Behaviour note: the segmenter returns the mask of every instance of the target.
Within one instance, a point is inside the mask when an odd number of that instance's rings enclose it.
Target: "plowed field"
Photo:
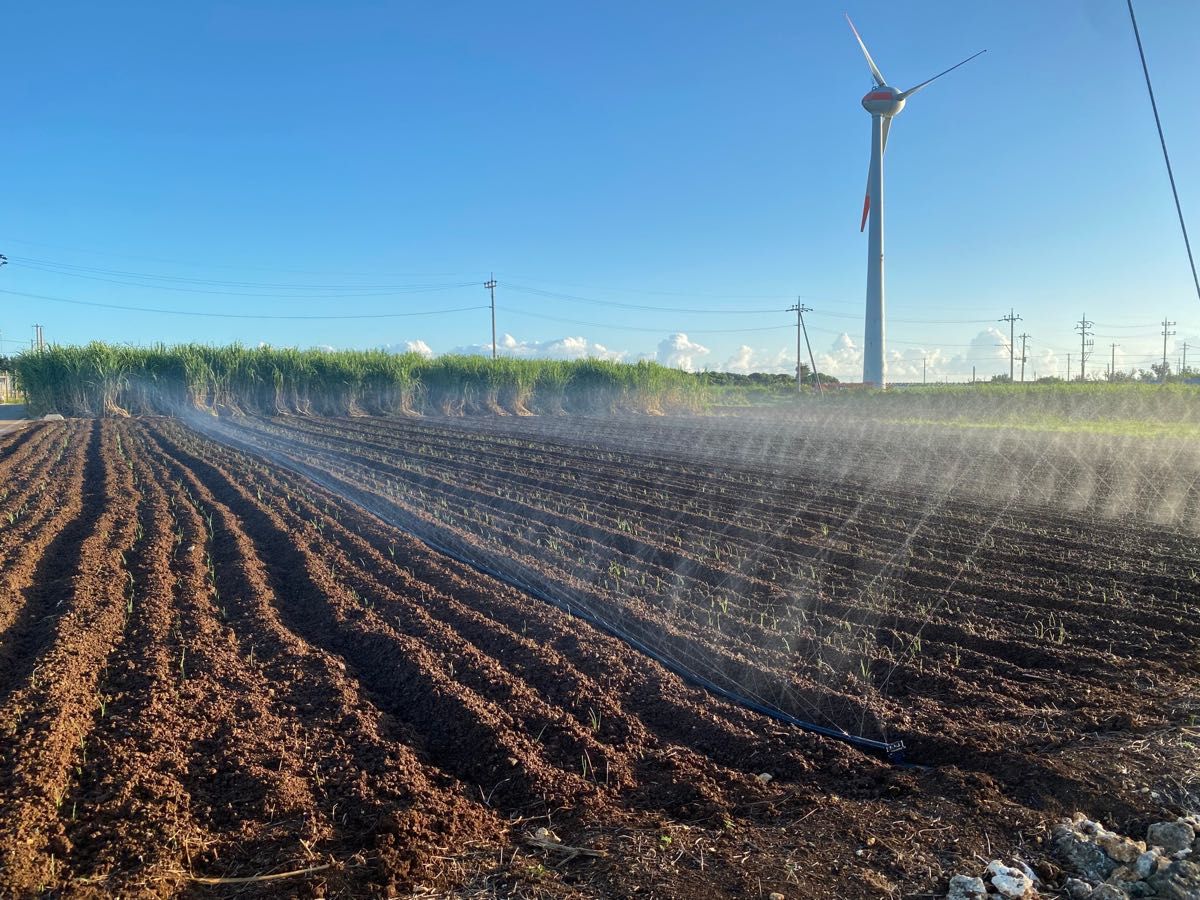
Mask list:
[[[943,891],[947,876],[1005,851],[1038,861],[1046,824],[1077,809],[1131,829],[1195,798],[1194,751],[1186,742],[1197,716],[1200,550],[1186,520],[1197,511],[1195,480],[1162,498],[1161,482],[1125,478],[1118,460],[1099,460],[1084,494],[1078,472],[1039,489],[1037,479],[1079,463],[1041,455],[992,484],[977,452],[899,456],[894,445],[868,442],[848,461],[834,439],[756,440],[739,429],[649,422],[472,421],[288,418],[183,422],[167,419],[42,422],[0,438],[0,885],[2,894],[402,896],[437,892],[479,896],[895,897]],[[818,724],[874,739],[906,741],[910,766],[900,766],[713,696],[605,630],[620,631],[725,689]],[[601,626],[532,596],[513,583],[553,597]],[[1148,524],[1157,483],[1165,522]],[[560,847],[530,842],[545,827]]]

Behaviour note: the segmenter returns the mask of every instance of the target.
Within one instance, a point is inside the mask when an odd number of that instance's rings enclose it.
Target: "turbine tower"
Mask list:
[[[863,382],[880,388],[886,386],[885,365],[883,220],[883,160],[892,118],[904,108],[907,99],[937,79],[982,54],[982,50],[952,67],[905,91],[889,86],[871,57],[860,35],[847,14],[847,20],[865,57],[875,85],[862,99],[862,106],[872,115],[872,149],[860,233],[870,223],[867,275]]]

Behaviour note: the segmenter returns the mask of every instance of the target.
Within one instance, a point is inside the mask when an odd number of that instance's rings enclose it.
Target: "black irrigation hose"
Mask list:
[[[808,732],[819,734],[883,756],[888,762],[898,765],[904,764],[905,743],[901,741],[886,742],[853,735],[803,720],[775,708],[750,699],[721,686],[657,651],[629,633],[599,617],[585,608],[574,607],[544,591],[484,563],[480,563],[405,528],[411,535],[432,549],[542,601],[554,606],[612,635],[660,664],[688,682],[737,705]]]
[[[807,732],[818,734],[850,745],[867,752],[880,755],[892,765],[906,766],[904,740],[887,742],[854,735],[832,728],[803,720],[776,708],[748,698],[720,685],[656,650],[618,626],[611,623],[582,606],[575,606],[490,564],[478,561],[434,539],[424,536],[411,526],[371,510],[432,550],[584,621],[620,640],[655,661],[687,682],[734,704]],[[331,475],[295,459],[257,446],[252,442],[230,435],[226,432],[222,437],[255,454],[267,457],[271,460],[307,477],[338,494],[339,489],[330,483]],[[200,424],[202,430],[211,431]]]

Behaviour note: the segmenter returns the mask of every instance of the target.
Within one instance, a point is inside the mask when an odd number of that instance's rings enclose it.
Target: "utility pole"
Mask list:
[[[795,311],[797,315],[797,388],[799,393],[802,389],[800,341],[802,336],[807,348],[814,379],[819,394],[823,396],[823,389],[817,369],[803,318],[803,313],[813,311],[812,308],[798,302],[788,311]]]
[[[1071,380],[1071,355],[1069,352],[1067,355],[1067,377],[1066,379],[1069,383]]]
[[[1024,332],[1020,337],[1022,341],[1021,370],[1021,382],[1025,383],[1025,368],[1027,361],[1027,355],[1026,351],[1027,341],[1031,336]]]
[[[1116,343],[1112,343],[1110,346],[1111,350],[1111,361],[1109,373],[1110,380],[1115,379],[1115,351],[1120,345]]]
[[[496,328],[495,307],[495,290],[497,283],[494,278],[494,274],[490,274],[489,280],[485,283],[484,287],[489,290],[491,302],[492,349],[492,358],[494,361],[497,357]]]
[[[1091,350],[1094,345],[1094,340],[1089,341],[1093,334],[1090,329],[1095,323],[1086,319],[1086,312],[1075,327],[1080,333],[1081,342],[1080,365],[1080,378],[1081,382],[1086,380],[1086,363],[1091,354]]]
[[[1181,375],[1187,371],[1187,352],[1189,347],[1188,342],[1184,341],[1182,345],[1182,352]]]
[[[1163,339],[1162,372],[1161,370],[1160,382],[1165,382],[1167,371],[1167,341],[1170,336],[1174,336],[1176,332],[1170,329],[1178,323],[1170,321],[1164,318],[1162,323],[1163,327],[1162,331]]]
[[[1015,322],[1021,320],[1020,316],[1015,315],[1011,307],[1010,312],[1007,316],[1001,317],[1000,321],[1007,321],[1010,325],[1010,339],[1009,343],[1010,357],[1010,383],[1014,380],[1015,370]]]
[[[922,382],[923,386],[927,384],[927,379],[926,375],[927,369],[927,356],[923,356],[923,369]]]
[[[796,368],[796,385],[798,394],[802,394],[803,390],[801,364],[801,343],[803,331],[801,314],[800,310],[803,308],[799,303],[789,309],[797,312],[796,351],[797,355]]]
[[[34,324],[33,327],[34,333],[34,337],[32,341],[32,347],[35,351],[40,352],[44,349],[44,345],[43,326],[39,324]]]

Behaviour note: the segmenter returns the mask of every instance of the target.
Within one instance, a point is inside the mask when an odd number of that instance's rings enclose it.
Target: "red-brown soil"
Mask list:
[[[1003,491],[956,489],[980,461],[961,452],[923,463],[925,475],[957,468],[953,481],[820,475],[814,459],[839,459],[836,448],[810,438],[806,464],[785,465],[770,440],[746,453],[746,434],[679,423],[340,419],[207,420],[195,430],[171,419],[39,423],[0,439],[0,894],[87,896],[619,896],[931,897],[951,874],[1015,851],[1039,864],[1048,823],[1079,808],[1128,832],[1193,801],[1200,549],[1187,529],[1105,517],[1141,489],[1118,484],[1111,464],[1080,512]],[[731,688],[755,694],[802,718],[910,745],[907,769],[712,697],[602,630],[430,548],[396,525],[590,611]],[[600,857],[540,849],[527,839],[539,827]],[[868,441],[857,459],[904,465]],[[1195,510],[1194,489],[1171,502]]]

